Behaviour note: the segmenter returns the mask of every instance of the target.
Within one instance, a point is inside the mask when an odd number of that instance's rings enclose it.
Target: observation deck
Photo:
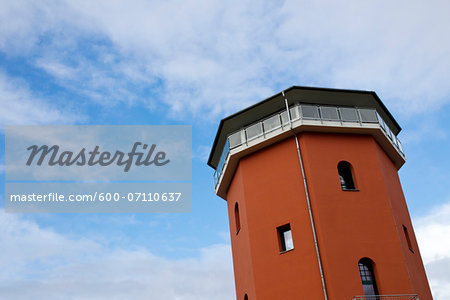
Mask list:
[[[285,92],[285,97],[278,94],[234,115],[222,120],[208,163],[215,169],[214,176],[214,188],[217,195],[224,199],[240,158],[301,132],[318,132],[364,134],[372,135],[394,163],[398,169],[405,163],[406,157],[401,142],[396,136],[401,129],[374,92],[297,87],[293,87]],[[241,125],[248,121],[249,125]]]

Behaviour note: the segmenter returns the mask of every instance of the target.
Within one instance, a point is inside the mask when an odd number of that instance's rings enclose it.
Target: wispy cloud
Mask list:
[[[433,293],[435,299],[450,299],[450,273],[447,271],[450,270],[450,201],[434,208],[425,216],[414,220],[415,230],[420,247],[420,251],[427,271],[428,277]]]
[[[276,5],[269,2],[236,1],[232,4],[219,1],[192,0],[181,3],[177,1],[145,2],[106,1],[49,2],[43,7],[9,4],[4,4],[3,22],[12,26],[3,26],[3,37],[0,41],[0,48],[8,54],[16,48],[33,49],[38,56],[37,65],[57,78],[77,82],[84,82],[87,88],[85,93],[93,99],[110,97],[115,89],[118,100],[140,99],[150,107],[161,103],[170,108],[169,114],[176,118],[214,118],[234,111],[293,84],[376,90],[389,106],[399,114],[409,115],[434,110],[449,102],[450,88],[447,83],[450,67],[450,40],[442,38],[449,35],[449,22],[445,13],[450,8],[448,1],[433,1],[433,4],[420,1],[380,1],[374,2],[348,1],[344,4],[327,1],[306,2],[300,1],[285,1]],[[158,95],[142,97],[146,85],[156,85],[152,91]],[[76,67],[68,63],[74,52],[76,48]],[[91,53],[106,53],[102,57]]]
[[[403,133],[402,131],[402,137],[401,141],[406,145],[411,145],[411,147],[416,147],[425,140],[429,141],[433,140],[441,142],[448,140],[449,137],[448,132],[445,127],[443,127],[444,122],[441,120],[435,114],[432,116],[422,116],[421,118],[417,118],[414,122],[407,123],[409,127],[405,128]]]
[[[34,222],[24,219],[19,215],[0,213],[0,249],[3,254],[0,260],[0,296],[9,299],[27,299],[31,297],[50,299],[72,298],[115,299],[129,298],[138,299],[234,299],[233,275],[231,263],[231,250],[229,245],[214,245],[198,250],[198,257],[174,260],[159,257],[142,248],[131,249],[117,248],[108,248],[105,241],[101,242],[90,239],[71,238],[47,229],[42,228]],[[447,239],[450,234],[450,202],[433,209],[426,215],[414,220],[415,229],[421,252],[435,299],[445,299],[449,297],[450,278],[447,271],[450,267],[450,244]]]
[[[0,112],[0,126],[2,129],[6,125],[24,125],[47,124],[65,124],[75,122],[81,120],[83,116],[75,114],[70,111],[64,111],[58,108],[37,96],[34,95],[28,88],[26,83],[22,80],[10,78],[0,71],[0,103],[1,107]]]
[[[86,239],[73,239],[40,227],[34,222],[25,220],[19,216],[0,212],[0,249],[3,255],[0,261],[0,298],[5,299],[153,299],[234,299],[233,273],[231,263],[231,251],[229,245],[214,245],[198,250],[198,258],[171,260],[156,256],[144,249],[112,249],[97,241]]]
[[[192,156],[192,158],[199,161],[203,164],[206,164],[211,148],[212,147],[204,145],[200,145],[193,151]]]

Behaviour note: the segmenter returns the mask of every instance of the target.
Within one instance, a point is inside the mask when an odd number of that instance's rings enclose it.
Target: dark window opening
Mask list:
[[[351,164],[345,161],[342,161],[338,163],[338,170],[340,182],[342,190],[354,190],[356,189],[354,181],[354,177],[353,177]]]
[[[294,249],[292,234],[290,226],[290,224],[286,224],[277,228],[279,240],[280,248],[280,252],[285,252]]]
[[[237,204],[236,202],[234,211],[235,217],[235,222],[236,230],[236,234],[239,233],[240,229],[240,219],[238,203]]]
[[[248,300],[248,298],[247,294],[245,294],[244,299],[244,300]]]
[[[363,258],[358,262],[358,266],[361,279],[365,296],[370,296],[377,295],[378,293],[376,284],[371,260],[367,258]]]
[[[409,234],[406,226],[404,225],[402,225],[404,234],[406,239],[409,250],[413,252],[414,253],[411,242]]]

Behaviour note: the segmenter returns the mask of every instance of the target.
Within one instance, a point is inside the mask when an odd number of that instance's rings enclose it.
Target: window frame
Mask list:
[[[364,293],[365,296],[372,296],[379,295],[378,287],[377,286],[377,282],[374,269],[374,262],[370,259],[366,257],[361,259],[358,262],[358,269],[360,278]],[[370,287],[371,288],[374,294],[368,294],[366,289]],[[368,269],[366,269],[362,270],[361,266],[362,266]],[[366,280],[369,275],[371,280]],[[364,273],[361,272],[364,271]]]
[[[236,231],[236,236],[239,233],[241,228],[240,215],[238,202],[236,202],[234,208],[235,227]]]
[[[277,231],[279,248],[280,254],[288,252],[294,250],[295,248],[293,240],[292,229],[290,225],[290,223],[288,223],[277,227]],[[292,244],[292,245],[291,249],[288,244],[288,240],[286,240],[285,233],[288,233],[286,232],[290,232],[290,240]]]
[[[338,173],[338,177],[342,191],[360,191],[357,187],[355,174],[354,169],[351,163],[347,161],[343,160],[338,162],[337,167]],[[350,185],[350,188],[346,186]]]
[[[409,249],[412,253],[415,253],[413,249],[412,244],[408,230],[409,229],[405,226],[407,225],[402,224],[403,232],[407,242],[407,245]]]

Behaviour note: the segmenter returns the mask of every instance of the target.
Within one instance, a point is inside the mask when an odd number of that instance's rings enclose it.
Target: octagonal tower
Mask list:
[[[401,128],[374,92],[304,87],[294,86],[224,119],[220,123],[208,162],[214,170],[214,187],[217,195],[227,201],[233,258],[237,299],[328,299],[332,300],[351,299],[432,299],[431,294],[400,182],[397,172],[405,162],[405,153],[397,136]],[[379,294],[386,298],[373,297]]]

